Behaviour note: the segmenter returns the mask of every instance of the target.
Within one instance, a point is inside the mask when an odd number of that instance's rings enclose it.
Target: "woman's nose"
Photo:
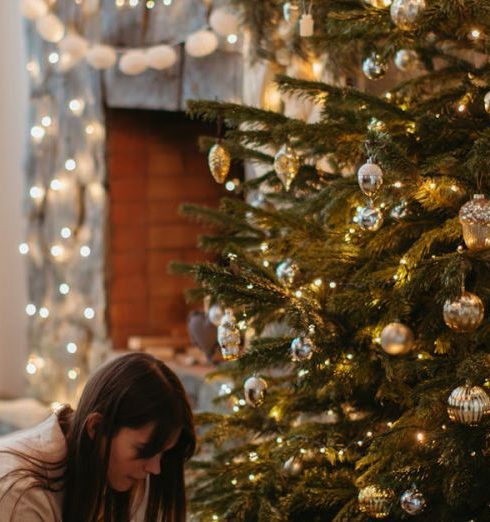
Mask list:
[[[161,454],[158,454],[153,457],[149,459],[146,460],[145,465],[145,472],[155,475],[159,475],[161,471]]]

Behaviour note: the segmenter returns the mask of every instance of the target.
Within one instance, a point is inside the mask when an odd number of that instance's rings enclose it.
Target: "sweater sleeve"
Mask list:
[[[0,501],[0,522],[58,522],[58,518],[52,504],[49,493],[39,487],[35,487],[28,485],[22,488],[18,483],[12,488],[6,492]]]

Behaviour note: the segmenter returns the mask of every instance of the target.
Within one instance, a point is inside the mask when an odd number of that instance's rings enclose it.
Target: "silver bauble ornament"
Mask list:
[[[303,469],[303,463],[301,458],[294,456],[288,459],[284,464],[283,468],[286,473],[291,476],[296,476],[300,475]]]
[[[209,308],[208,313],[208,317],[212,324],[216,325],[214,326],[219,326],[224,313],[223,310],[219,304],[215,303]]]
[[[232,360],[238,358],[240,351],[241,338],[239,329],[238,329],[235,316],[231,310],[227,309],[221,319],[218,329],[218,342],[220,346],[222,355],[224,360]]]
[[[309,360],[312,356],[315,348],[314,344],[310,338],[301,336],[296,338],[291,342],[290,349],[291,357],[292,361],[297,362],[301,362]]]
[[[415,516],[419,514],[425,509],[426,505],[426,501],[422,493],[414,486],[403,493],[400,498],[400,504],[403,510],[408,514],[412,516]]]
[[[489,115],[490,113],[490,91],[486,93],[484,97],[484,106],[485,110]]]
[[[287,286],[292,285],[297,274],[299,269],[297,265],[289,259],[288,259],[277,265],[276,270],[276,275],[279,281],[283,284]]]
[[[377,231],[382,226],[384,219],[381,210],[375,207],[371,206],[367,206],[360,209],[356,216],[358,225],[364,230],[371,231]]]
[[[250,405],[254,407],[258,407],[264,402],[266,394],[267,388],[267,382],[263,379],[259,377],[253,376],[247,379],[244,384],[244,394],[246,402]]]
[[[392,209],[390,213],[390,216],[394,219],[399,220],[405,218],[408,214],[408,208],[407,203],[405,200],[401,200],[399,204],[395,205]]]
[[[448,327],[457,332],[462,333],[470,332],[476,329],[482,322],[484,315],[484,306],[482,301],[477,295],[467,291],[463,291],[461,295],[456,299],[452,301],[448,300],[444,303],[443,310],[443,315],[444,321]]]
[[[407,49],[402,49],[397,51],[394,58],[394,62],[397,68],[402,71],[409,71],[415,69],[419,64],[419,57],[417,52],[413,50]]]
[[[391,18],[397,27],[403,30],[411,30],[415,28],[417,19],[421,12],[425,9],[426,5],[425,0],[393,0],[390,9]]]
[[[476,425],[480,422],[482,418],[490,413],[490,399],[484,389],[478,386],[473,386],[467,384],[458,387],[452,391],[448,399],[448,416],[452,421],[468,425]]]
[[[402,355],[407,353],[412,349],[414,340],[413,334],[410,328],[403,324],[396,322],[392,322],[383,328],[381,335],[381,346],[385,352],[391,355]]]
[[[368,160],[368,162],[362,165],[359,169],[357,174],[359,187],[363,193],[369,197],[373,197],[382,185],[383,181],[383,172],[381,168],[376,164],[371,161],[373,160]]]
[[[359,510],[368,516],[373,518],[380,519],[388,517],[390,513],[394,498],[394,492],[390,489],[384,489],[380,487],[371,485],[365,487],[360,490],[358,496]]]
[[[373,53],[363,61],[362,70],[365,75],[368,79],[375,80],[380,78],[384,76],[387,70],[387,64],[383,60],[379,54]]]
[[[274,162],[274,169],[276,173],[286,190],[290,190],[289,189],[299,170],[300,162],[298,157],[290,145],[284,144],[275,155]]]
[[[472,199],[463,205],[459,212],[459,220],[462,226],[463,238],[468,249],[475,250],[485,249],[490,247],[490,201],[482,194],[475,194]]]

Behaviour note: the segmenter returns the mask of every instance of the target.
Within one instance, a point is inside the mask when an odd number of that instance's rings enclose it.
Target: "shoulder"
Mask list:
[[[0,522],[60,522],[60,517],[56,494],[41,488],[32,479],[26,478],[20,478],[22,479],[3,482],[0,491]]]
[[[66,454],[66,443],[65,438],[61,430],[57,417],[53,414],[44,421],[30,429],[19,431],[0,438],[0,477],[4,474],[5,465],[10,471],[12,465],[20,464],[21,457],[15,453],[29,457],[33,456],[41,458],[44,460],[53,462],[62,460]]]

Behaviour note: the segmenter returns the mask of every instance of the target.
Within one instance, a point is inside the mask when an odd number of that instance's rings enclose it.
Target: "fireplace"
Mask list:
[[[213,129],[200,122],[190,120],[182,112],[174,112],[116,109],[108,109],[106,117],[107,129],[107,176],[110,196],[109,209],[108,251],[106,263],[108,303],[107,320],[114,349],[126,349],[130,337],[160,336],[179,339],[186,338],[186,319],[189,309],[184,299],[183,291],[194,284],[190,278],[169,274],[168,265],[173,260],[190,262],[205,259],[205,255],[197,247],[198,236],[204,232],[203,227],[179,215],[179,206],[185,202],[216,206],[223,193],[223,188],[215,183],[208,171],[206,156],[198,150],[197,140],[200,134],[213,134]]]

